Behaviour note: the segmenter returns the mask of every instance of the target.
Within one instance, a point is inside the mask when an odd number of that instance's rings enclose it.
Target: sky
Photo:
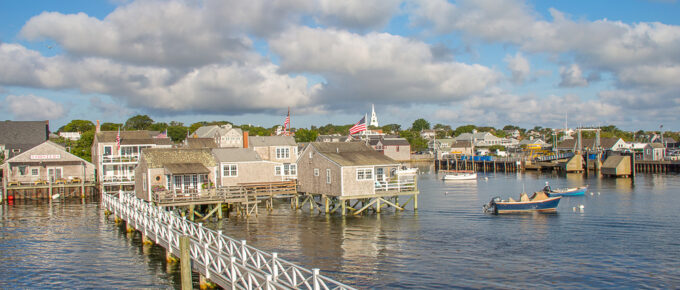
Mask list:
[[[306,128],[328,124],[354,124],[374,107],[381,125],[396,123],[407,129],[418,118],[455,127],[468,124],[501,128],[506,125],[559,128],[568,127],[613,125],[625,130],[680,130],[680,4],[675,0],[604,0],[596,1],[562,0],[525,1],[515,0],[404,0],[238,0],[134,1],[118,0],[22,1],[0,0],[0,116],[0,120],[49,120],[53,131],[74,119],[121,123],[136,114],[146,114],[158,122],[180,121],[187,125],[200,121],[225,121],[269,127],[282,124],[290,107],[291,127]]]

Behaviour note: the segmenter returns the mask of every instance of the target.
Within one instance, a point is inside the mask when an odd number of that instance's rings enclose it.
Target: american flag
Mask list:
[[[117,135],[116,140],[117,151],[118,150],[120,149],[120,128],[119,126]]]
[[[366,118],[365,115],[362,119],[349,129],[350,136],[351,135],[359,132],[366,131],[366,124],[365,120]]]
[[[288,114],[285,120],[284,125],[284,135],[287,135],[287,132],[289,128],[290,122],[290,110],[288,107]]]

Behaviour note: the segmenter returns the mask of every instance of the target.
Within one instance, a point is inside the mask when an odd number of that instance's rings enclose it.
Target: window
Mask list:
[[[326,172],[327,174],[326,179],[326,183],[329,184],[331,183],[331,169],[327,169]]]
[[[228,177],[234,177],[238,176],[238,169],[237,164],[224,164],[222,168],[223,168],[223,176]]]
[[[39,175],[39,169],[35,168],[31,170],[31,175],[35,176]]]
[[[166,175],[166,188],[169,190],[173,189],[172,188],[171,177],[170,175]]]
[[[282,174],[282,166],[278,165],[279,166],[275,166],[275,176],[281,176]]]
[[[319,176],[320,174],[319,173],[319,169],[318,168],[314,168],[314,176]]]
[[[313,157],[313,153],[311,150],[309,153],[309,158],[312,159]]]
[[[361,169],[357,169],[357,180],[373,180],[373,169],[371,168],[365,168]]]
[[[107,156],[113,155],[112,154],[112,146],[104,146],[104,154],[102,155]]]
[[[280,147],[276,148],[276,158],[279,159],[286,159],[290,158],[290,148],[286,147]]]

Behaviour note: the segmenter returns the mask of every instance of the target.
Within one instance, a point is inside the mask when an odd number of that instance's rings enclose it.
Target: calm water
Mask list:
[[[580,175],[558,176],[547,174],[481,174],[477,182],[442,182],[432,172],[420,175],[419,211],[414,212],[409,204],[407,211],[344,217],[311,214],[308,209],[295,213],[282,201],[273,211],[248,220],[237,219],[208,223],[210,227],[223,229],[227,234],[264,250],[279,252],[280,257],[310,267],[320,267],[323,273],[349,284],[362,288],[627,288],[680,288],[680,175],[638,175],[633,186],[631,179],[605,179],[587,178]],[[178,266],[166,265],[162,248],[141,246],[138,234],[130,240],[121,228],[106,219],[97,203],[75,204],[34,204],[3,206],[0,213],[0,288],[29,287],[111,287],[115,288],[178,287]],[[524,187],[527,192],[541,189],[547,180],[554,188],[586,184],[590,187],[585,197],[563,197],[556,214],[495,216],[482,213],[481,205],[494,196],[517,197]]]

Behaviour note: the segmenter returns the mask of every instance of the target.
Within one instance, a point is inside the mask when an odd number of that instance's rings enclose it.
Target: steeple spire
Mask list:
[[[370,122],[369,124],[370,126],[379,127],[379,125],[377,117],[375,111],[373,103],[372,105],[372,110]]]

